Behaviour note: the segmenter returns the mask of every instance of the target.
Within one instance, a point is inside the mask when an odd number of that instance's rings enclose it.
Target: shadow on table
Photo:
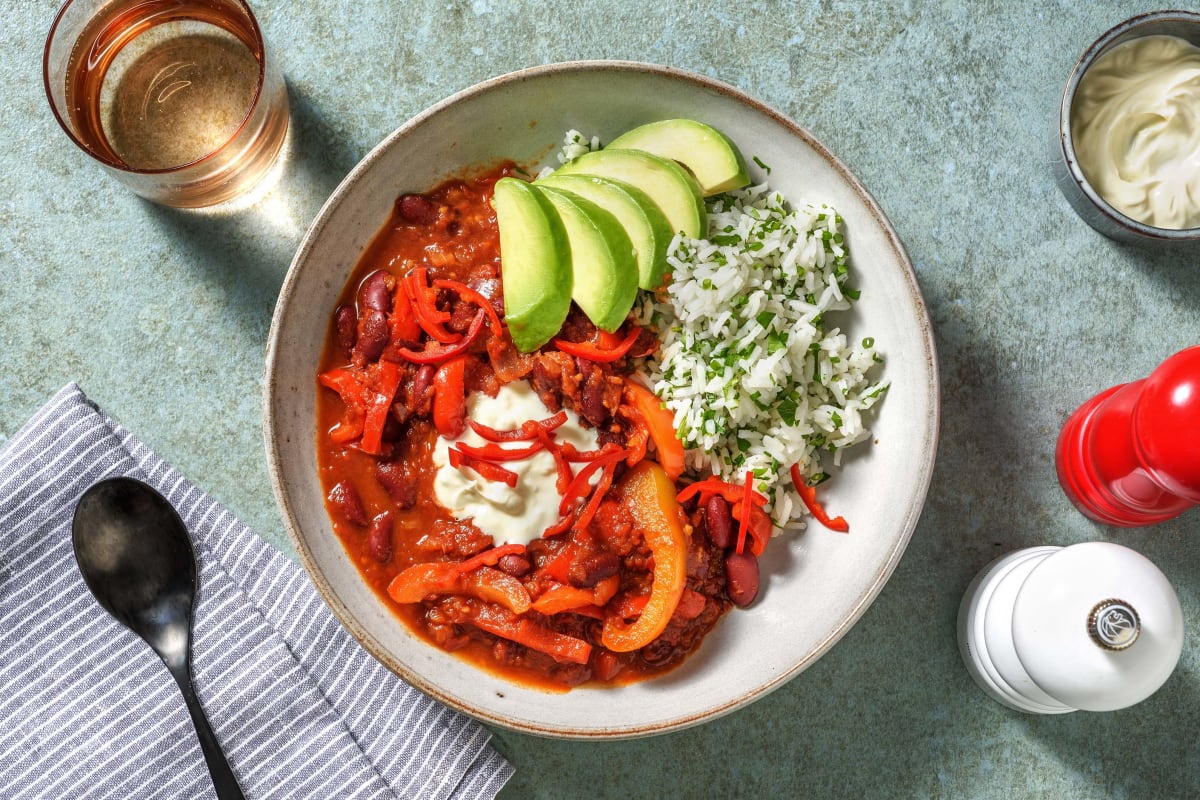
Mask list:
[[[1141,704],[1114,712],[1077,712],[1056,716],[1022,715],[1022,721],[1028,734],[1040,741],[1045,749],[1056,754],[1064,766],[1087,778],[1088,783],[1105,789],[1108,797],[1195,797],[1200,783],[1200,754],[1194,732],[1200,724],[1200,695],[1188,669],[1177,669],[1160,690]]]
[[[1151,248],[1129,244],[1117,244],[1117,252],[1138,268],[1142,276],[1164,286],[1170,291],[1171,299],[1187,306],[1200,313],[1200,269],[1197,265],[1200,249],[1194,248],[1171,249]]]
[[[291,116],[288,138],[274,173],[246,198],[207,210],[176,209],[146,202],[148,218],[169,231],[172,239],[188,249],[185,259],[201,281],[220,287],[229,313],[246,322],[259,337],[264,334],[290,261],[307,227],[327,197],[358,160],[358,153],[338,136],[335,129],[307,97],[289,85]]]

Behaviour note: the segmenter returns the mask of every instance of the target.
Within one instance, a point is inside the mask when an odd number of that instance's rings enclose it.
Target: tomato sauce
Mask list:
[[[625,683],[658,674],[682,662],[731,605],[726,589],[722,549],[708,540],[704,507],[694,501],[669,512],[681,566],[666,626],[654,640],[630,652],[606,648],[606,629],[636,624],[642,609],[655,606],[655,555],[645,516],[624,498],[622,487],[636,460],[656,457],[639,413],[629,407],[622,389],[640,354],[652,351],[657,340],[628,321],[621,338],[639,343],[624,357],[598,366],[547,346],[535,354],[518,354],[504,331],[497,335],[480,305],[482,297],[503,319],[498,231],[489,201],[495,181],[516,171],[510,163],[475,177],[448,181],[427,193],[401,195],[389,220],[361,256],[331,321],[317,385],[318,464],[333,528],[364,580],[396,615],[424,640],[516,681],[557,691],[584,683]],[[454,564],[487,556],[495,542],[467,520],[458,520],[436,501],[432,453],[441,427],[464,424],[464,396],[476,391],[495,395],[501,384],[528,379],[548,403],[570,408],[594,425],[609,457],[600,473],[608,493],[582,499],[561,529],[470,573],[489,585],[453,576]],[[454,580],[409,602],[395,602],[388,587],[413,575],[418,564]],[[575,342],[606,341],[579,313],[573,313],[559,335]],[[595,603],[562,611],[548,605],[555,597],[594,594]],[[425,365],[412,357],[449,352],[441,348],[460,348],[456,356]],[[449,362],[458,360],[461,389],[445,379]],[[503,606],[531,600],[545,611],[516,612]],[[678,508],[670,491],[663,508]],[[449,341],[433,343],[431,329]],[[578,473],[586,461],[570,465]]]

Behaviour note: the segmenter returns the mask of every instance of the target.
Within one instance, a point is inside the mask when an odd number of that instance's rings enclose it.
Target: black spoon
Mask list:
[[[131,478],[121,477],[102,480],[85,491],[76,506],[72,529],[73,549],[85,582],[102,607],[151,646],[162,659],[184,695],[219,800],[245,800],[242,791],[214,735],[194,691],[191,676],[191,629],[193,602],[198,589],[196,561],[186,526],[170,503],[150,486]]]

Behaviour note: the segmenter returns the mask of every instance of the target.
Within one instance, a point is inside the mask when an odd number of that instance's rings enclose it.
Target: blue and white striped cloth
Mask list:
[[[72,558],[70,526],[76,500],[92,482],[111,475],[130,475],[152,484],[174,504],[191,531],[201,563],[201,594],[195,610],[194,677],[200,699],[248,798],[381,798],[493,798],[513,772],[511,766],[489,746],[487,729],[417,692],[380,665],[342,629],[302,571],[97,408],[73,384],[64,388],[0,450],[0,797],[9,800],[76,798],[115,800],[215,797],[182,697],[157,655],[93,601]]]

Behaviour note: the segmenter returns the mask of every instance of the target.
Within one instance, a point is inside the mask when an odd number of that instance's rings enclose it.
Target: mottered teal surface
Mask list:
[[[926,508],[903,561],[874,605],[834,649],[785,687],[739,712],[700,727],[644,740],[591,743],[552,741],[496,730],[496,745],[518,768],[504,798],[907,798],[1183,798],[1200,796],[1200,688],[1196,672],[1200,615],[1200,511],[1151,529],[1124,531],[1094,525],[1074,511],[1057,486],[1053,460],[1055,438],[1068,413],[1102,388],[1146,376],[1164,357],[1200,340],[1200,269],[1194,256],[1115,245],[1076,218],[1052,181],[1050,144],[1057,105],[1069,71],[1088,44],[1118,20],[1155,7],[1142,2],[854,2],[754,3],[449,0],[253,0],[254,7],[288,78],[293,129],[280,179],[259,201],[235,213],[182,212],[146,204],[106,176],[65,138],[49,112],[39,75],[43,41],[57,7],[53,1],[10,0],[0,23],[0,120],[0,438],[10,435],[60,386],[74,379],[99,404],[281,550],[293,554],[270,490],[262,441],[260,396],[264,348],[274,301],[304,230],[338,182],[376,142],[424,107],[481,80],[527,66],[587,57],[652,61],[717,77],[781,109],[833,150],[875,195],[906,245],[934,322],[943,389],[941,441]],[[970,578],[991,559],[1021,546],[1115,541],[1141,551],[1163,569],[1181,597],[1188,633],[1181,663],[1164,687],[1146,702],[1118,713],[1034,717],[1007,710],[983,696],[960,664],[953,631],[958,602]]]

